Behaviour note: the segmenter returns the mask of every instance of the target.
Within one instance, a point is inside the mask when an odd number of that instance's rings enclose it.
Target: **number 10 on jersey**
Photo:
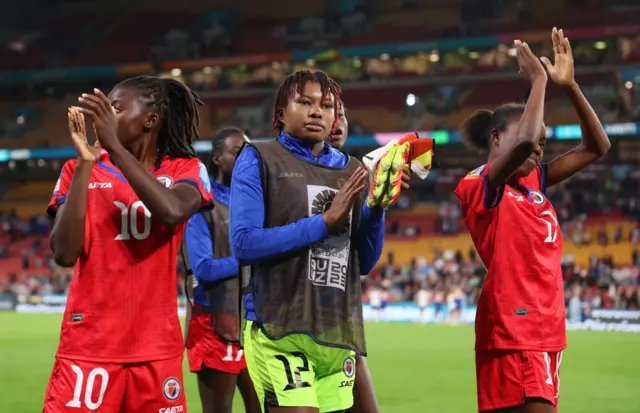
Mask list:
[[[142,202],[138,200],[128,206],[122,202],[114,201],[114,203],[120,210],[121,214],[120,233],[115,238],[115,240],[131,240],[131,238],[138,240],[144,240],[150,235],[151,227],[151,213]],[[143,220],[142,229],[141,231],[138,225],[138,220],[140,216]]]

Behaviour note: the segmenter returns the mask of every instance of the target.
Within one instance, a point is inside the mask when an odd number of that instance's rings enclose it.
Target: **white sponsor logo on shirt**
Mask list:
[[[174,406],[165,408],[161,408],[159,409],[159,413],[179,413],[184,412],[184,409],[182,405],[178,405],[180,406]]]
[[[99,182],[93,182],[88,185],[89,190],[90,189],[99,188],[99,189],[108,188],[112,188],[112,183],[110,182],[105,183]]]
[[[522,195],[514,193],[515,192],[509,191],[508,190],[507,195],[512,198],[519,202],[523,202],[524,201],[524,197]]]

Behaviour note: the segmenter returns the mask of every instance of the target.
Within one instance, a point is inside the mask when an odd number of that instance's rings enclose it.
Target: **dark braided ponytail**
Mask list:
[[[139,92],[139,99],[149,107],[154,107],[160,114],[161,123],[158,134],[158,152],[174,158],[192,158],[197,156],[192,143],[199,138],[199,124],[200,118],[198,110],[198,106],[203,104],[198,95],[184,84],[176,80],[144,75],[126,79],[115,87],[133,87]]]

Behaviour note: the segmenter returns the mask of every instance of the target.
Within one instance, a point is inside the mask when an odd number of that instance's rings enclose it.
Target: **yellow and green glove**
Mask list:
[[[399,198],[401,192],[402,178],[405,166],[410,166],[411,170],[421,179],[426,179],[431,168],[433,152],[433,138],[419,138],[418,133],[411,133],[399,140],[393,140],[384,147],[372,152],[364,157],[363,161],[373,172],[373,179],[371,183],[367,202],[367,206],[385,208],[396,203]]]

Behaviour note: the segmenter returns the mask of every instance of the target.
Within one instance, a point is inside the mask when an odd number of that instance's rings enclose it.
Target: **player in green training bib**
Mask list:
[[[336,123],[336,114],[340,99],[340,87],[323,72],[303,70],[288,76],[278,90],[274,113],[274,128],[280,136],[272,142],[247,145],[238,156],[232,178],[230,205],[230,236],[233,253],[242,265],[250,267],[250,276],[245,277],[243,304],[246,322],[243,332],[245,355],[249,372],[263,406],[268,406],[269,412],[277,413],[286,407],[287,413],[336,412],[346,410],[353,405],[353,387],[356,369],[355,354],[366,354],[361,302],[360,274],[368,274],[380,256],[383,244],[384,210],[366,206],[364,193],[368,182],[368,172],[359,161],[332,147],[326,141]]]

